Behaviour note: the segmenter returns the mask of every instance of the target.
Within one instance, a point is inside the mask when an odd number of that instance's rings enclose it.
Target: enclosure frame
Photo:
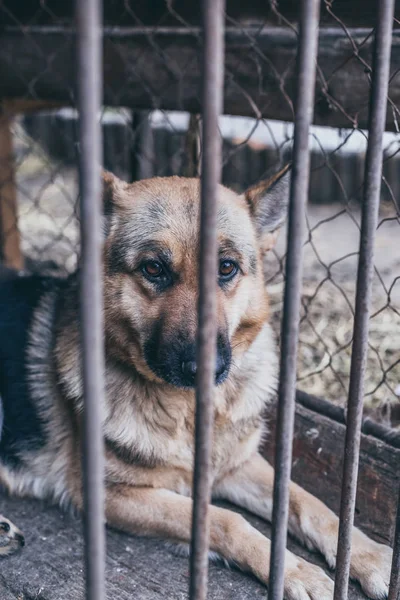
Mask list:
[[[80,173],[82,250],[81,263],[81,305],[85,440],[83,456],[84,489],[86,592],[87,600],[105,599],[104,468],[103,445],[101,423],[104,392],[104,352],[103,347],[101,191],[100,171],[102,142],[99,118],[103,100],[102,75],[102,21],[100,0],[77,1],[78,101],[80,120]],[[211,451],[216,325],[216,280],[214,276],[217,262],[216,203],[221,172],[221,141],[218,132],[218,118],[223,110],[224,36],[224,0],[203,0],[203,67],[201,201],[198,342],[198,375],[196,395],[196,416],[192,541],[189,600],[205,600],[207,593]],[[319,0],[301,0],[293,161],[289,209],[285,293],[283,313],[279,393],[277,404],[275,470],[269,600],[282,600],[284,585],[284,556],[286,548],[289,499],[289,483],[291,476],[296,405],[296,367],[302,272],[302,251],[309,172],[309,131],[313,118],[316,62],[318,43]],[[362,429],[382,433],[379,428],[362,422],[362,416],[375,239],[382,173],[382,143],[386,120],[386,109],[394,8],[394,0],[380,0],[376,27],[369,118],[369,130],[358,269],[354,334],[347,415],[337,418],[346,422],[340,519],[334,600],[347,600],[350,573],[351,535],[354,519]],[[398,600],[400,589],[400,499],[399,495],[389,600]],[[301,393],[303,409],[338,413]],[[0,123],[0,136],[7,140],[7,114]],[[15,246],[19,242],[14,236],[10,252],[17,264],[20,259]],[[390,443],[399,448],[399,438],[393,435]],[[11,209],[16,202],[11,198]]]

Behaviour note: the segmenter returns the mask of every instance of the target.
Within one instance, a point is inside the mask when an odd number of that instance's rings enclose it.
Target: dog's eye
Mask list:
[[[164,273],[164,270],[162,264],[157,261],[150,260],[145,262],[142,266],[142,270],[145,275],[151,278],[157,278],[161,277]]]
[[[219,269],[219,278],[226,281],[232,279],[237,272],[238,268],[237,264],[233,261],[229,260],[224,260],[220,262]]]

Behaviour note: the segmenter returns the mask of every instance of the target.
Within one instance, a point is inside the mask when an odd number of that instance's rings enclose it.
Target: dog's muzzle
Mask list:
[[[176,338],[168,343],[157,344],[153,341],[146,345],[145,350],[146,361],[148,365],[156,375],[168,382],[178,387],[189,388],[195,387],[197,378],[198,369],[198,365],[196,357],[196,347],[195,343],[183,344]],[[225,341],[224,337],[219,335],[217,339],[217,349],[215,369],[215,384],[219,385],[226,379],[229,373],[231,362],[231,350],[229,342]]]

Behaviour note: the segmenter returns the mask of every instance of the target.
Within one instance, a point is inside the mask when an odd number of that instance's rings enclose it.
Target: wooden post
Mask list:
[[[189,177],[198,177],[201,173],[201,162],[200,158],[201,154],[201,138],[200,115],[196,114],[191,114],[190,117],[188,129],[185,140],[185,155],[184,176]]]
[[[151,111],[132,111],[132,127],[133,143],[131,147],[131,176],[129,181],[135,181],[150,178],[154,176],[155,172],[154,136],[150,121]]]
[[[7,266],[19,269],[23,269],[23,258],[20,246],[20,238],[18,226],[18,214],[15,175],[15,166],[13,158],[13,154],[11,124],[12,119],[11,114],[2,107],[0,114],[0,253],[1,259]]]

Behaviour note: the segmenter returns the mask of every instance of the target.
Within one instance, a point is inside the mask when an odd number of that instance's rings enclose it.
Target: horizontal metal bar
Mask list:
[[[224,52],[224,0],[203,0],[204,39],[203,62],[203,94],[202,98],[203,134],[201,192],[200,250],[199,273],[199,303],[197,359],[198,363],[196,401],[195,451],[193,505],[190,595],[191,600],[205,600],[207,592],[209,533],[208,511],[210,500],[210,489],[211,453],[213,418],[213,402],[216,358],[216,331],[217,311],[216,298],[217,276],[217,194],[221,173],[221,139],[218,129],[218,118],[222,111]]]
[[[368,336],[374,260],[374,247],[380,197],[383,155],[383,134],[385,129],[394,7],[394,0],[381,0],[377,2],[378,14],[373,61],[368,145],[366,158],[364,192],[360,240],[360,248],[358,269],[352,357],[351,361],[344,460],[335,585],[334,600],[347,600],[351,557],[352,531],[354,519],[364,394],[364,384],[368,345]]]
[[[292,176],[291,180],[287,245],[286,279],[282,325],[280,375],[278,401],[277,428],[277,440],[276,444],[270,570],[269,600],[282,600],[284,591],[284,574],[289,502],[289,486],[291,470],[293,434],[294,425],[296,370],[302,273],[302,250],[304,238],[305,211],[307,199],[309,179],[309,131],[313,114],[319,14],[319,0],[303,0],[301,6],[295,115],[295,121]]]
[[[101,185],[100,168],[102,160],[102,148],[101,129],[99,121],[102,94],[101,0],[76,0],[78,39],[78,103],[80,122],[80,158],[81,236],[82,249],[81,258],[81,283],[80,294],[83,370],[84,416],[83,464],[84,516],[86,584],[86,600],[103,600],[105,596],[104,574],[105,568],[105,555],[103,465],[102,414],[104,387],[103,375],[104,371],[102,288],[102,268]]]

